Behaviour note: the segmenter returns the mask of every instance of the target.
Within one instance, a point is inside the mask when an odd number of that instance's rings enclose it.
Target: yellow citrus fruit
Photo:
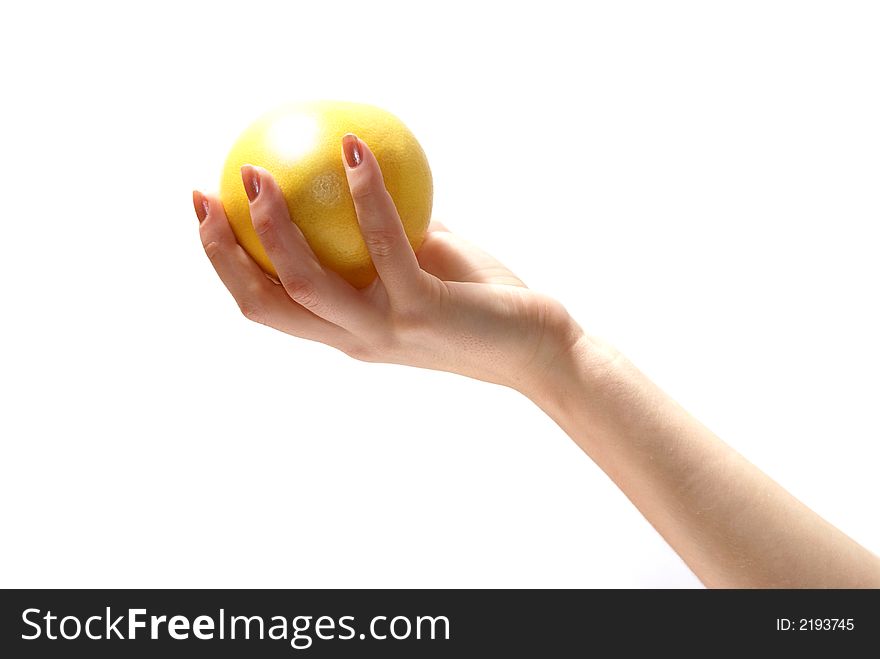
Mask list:
[[[220,197],[238,242],[268,274],[276,273],[251,224],[247,197],[241,179],[240,168],[245,164],[259,165],[272,174],[284,194],[292,221],[297,224],[320,261],[357,287],[367,286],[375,277],[376,273],[360,232],[342,161],[341,140],[345,133],[354,133],[370,147],[380,164],[386,187],[394,201],[413,249],[417,250],[423,241],[431,215],[433,191],[431,172],[424,152],[412,133],[398,118],[386,111],[369,105],[345,102],[321,101],[284,106],[259,118],[242,133],[230,151],[224,167],[220,187]]]

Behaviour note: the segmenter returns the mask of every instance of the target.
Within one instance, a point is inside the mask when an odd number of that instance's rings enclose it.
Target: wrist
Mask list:
[[[547,342],[546,355],[541,365],[531,370],[530,376],[515,388],[545,411],[558,422],[573,405],[581,409],[590,396],[618,367],[622,360],[622,355],[615,348],[598,338],[590,335],[570,316],[566,316],[565,322],[560,323]]]

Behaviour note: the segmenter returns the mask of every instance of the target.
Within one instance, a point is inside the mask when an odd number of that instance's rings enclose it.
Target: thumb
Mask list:
[[[383,176],[378,161],[365,143],[353,134],[346,134],[342,141],[343,158],[350,191],[363,237],[379,276],[388,291],[390,297],[410,297],[417,294],[422,275],[420,267],[408,239],[392,198],[385,187]]]

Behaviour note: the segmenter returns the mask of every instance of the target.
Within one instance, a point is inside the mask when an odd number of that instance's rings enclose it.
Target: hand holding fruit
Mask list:
[[[360,360],[397,363],[453,372],[527,391],[537,388],[558,355],[572,348],[583,334],[558,302],[528,289],[516,276],[496,260],[458,238],[437,223],[432,224],[416,255],[385,182],[376,157],[364,141],[350,134],[343,138],[339,155],[363,240],[379,276],[361,290],[319,260],[297,223],[291,220],[288,203],[274,177],[264,168],[246,165],[240,169],[252,227],[278,279],[270,278],[236,239],[220,199],[195,192],[194,201],[204,248],[218,274],[248,318],[296,336],[326,343]]]

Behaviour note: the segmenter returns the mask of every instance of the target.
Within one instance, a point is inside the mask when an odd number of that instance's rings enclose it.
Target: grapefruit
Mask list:
[[[241,181],[240,168],[247,163],[263,167],[274,177],[284,195],[292,221],[297,224],[321,263],[339,274],[356,287],[364,287],[375,278],[376,273],[360,232],[342,161],[341,142],[344,133],[354,133],[370,147],[380,164],[386,187],[394,201],[412,248],[417,251],[423,241],[431,215],[433,191],[431,172],[423,150],[410,130],[393,114],[373,106],[348,102],[321,101],[287,105],[268,113],[246,128],[232,147],[224,166],[220,187],[220,196],[232,228],[240,244],[269,275],[277,275],[252,226],[247,197]]]

